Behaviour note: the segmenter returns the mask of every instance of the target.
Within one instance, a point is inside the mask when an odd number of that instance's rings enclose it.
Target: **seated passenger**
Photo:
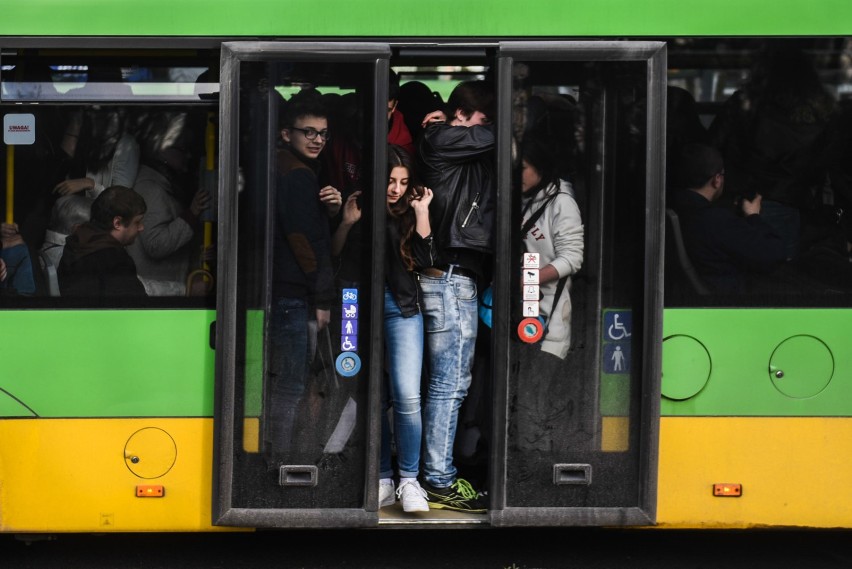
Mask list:
[[[45,233],[43,245],[40,249],[41,256],[54,267],[58,267],[64,248],[67,237],[80,225],[89,220],[93,199],[82,195],[70,195],[59,198],[53,206],[48,227]]]
[[[147,207],[143,198],[129,187],[111,186],[102,192],[92,204],[90,221],[81,225],[67,238],[64,251],[57,271],[61,295],[103,299],[110,297],[146,297],[146,292],[142,283],[137,277],[136,266],[126,249],[144,228],[142,220]]]
[[[21,236],[18,225],[14,223],[1,223],[0,228],[0,235],[2,235],[2,250],[0,250],[0,257],[5,263],[7,278],[0,283],[0,288],[13,289],[18,295],[33,295],[36,289],[30,253],[27,245]]]
[[[694,143],[685,146],[679,157],[678,169],[680,184],[675,196],[675,208],[679,214],[685,247],[696,270],[715,293],[743,293],[748,291],[748,279],[750,275],[767,274],[780,265],[787,257],[782,239],[760,216],[762,197],[758,194],[750,200],[743,197],[739,204],[742,215],[713,203],[722,195],[725,183],[724,164],[721,153],[714,148],[703,144]]]

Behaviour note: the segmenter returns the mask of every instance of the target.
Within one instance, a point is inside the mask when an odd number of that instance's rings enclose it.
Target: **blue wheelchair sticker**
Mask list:
[[[349,336],[344,334],[341,338],[341,351],[349,351],[353,352],[358,350],[358,343],[356,335]]]
[[[611,311],[605,313],[604,326],[605,341],[610,341],[614,342],[621,341],[628,341],[632,334],[632,313],[629,311]]]

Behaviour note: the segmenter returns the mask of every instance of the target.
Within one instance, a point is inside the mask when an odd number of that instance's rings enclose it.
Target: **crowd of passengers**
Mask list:
[[[198,130],[203,134],[204,123],[196,124],[191,113],[160,111],[130,111],[124,108],[90,106],[36,109],[36,143],[15,148],[14,220],[2,225],[2,257],[6,268],[5,291],[21,295],[81,297],[93,301],[121,297],[208,295],[213,274],[203,268],[214,259],[212,248],[202,249],[202,221],[212,202],[210,191],[200,186]],[[202,271],[208,277],[191,280],[193,271]]]
[[[771,293],[825,294],[852,290],[852,160],[852,106],[848,100],[836,100],[821,82],[812,60],[793,44],[762,53],[748,82],[731,95],[707,129],[701,122],[695,101],[687,90],[668,87],[667,160],[667,206],[677,211],[688,257],[709,293],[727,297]]]
[[[392,408],[392,428],[387,413],[383,413],[378,497],[381,508],[400,501],[404,512],[445,509],[484,514],[488,502],[478,489],[486,481],[460,478],[455,455],[463,406],[473,383],[474,365],[478,353],[478,337],[485,329],[479,319],[479,295],[491,283],[496,185],[494,116],[496,108],[492,82],[484,80],[459,82],[445,102],[420,82],[399,83],[392,73],[387,110],[387,164],[384,317],[387,382],[383,408]],[[357,94],[325,95],[307,88],[288,100],[279,116],[281,143],[276,156],[277,179],[270,332],[269,391],[263,453],[270,473],[293,461],[300,448],[294,440],[299,409],[309,375],[310,324],[322,331],[332,320],[332,310],[339,311],[339,290],[363,287],[363,250],[371,241],[362,221],[372,201],[362,162],[363,127],[358,117],[361,106]],[[564,361],[570,346],[570,276],[580,269],[583,257],[583,227],[570,182],[561,178],[557,148],[542,138],[544,117],[537,114],[540,124],[532,124],[518,140],[518,193],[523,195],[520,233],[528,251],[540,254],[541,315],[547,330],[543,341],[532,348],[543,357]]]
[[[393,407],[394,427],[383,423],[379,503],[387,507],[399,499],[405,512],[442,508],[482,514],[487,506],[482,493],[458,475],[453,456],[460,409],[470,387],[480,321],[478,296],[491,280],[496,185],[494,116],[495,102],[492,81],[461,82],[446,101],[415,80],[401,86],[393,73],[387,111],[388,160],[385,318],[388,385],[385,405]],[[200,248],[201,220],[212,199],[198,183],[199,129],[189,113],[154,112],[135,114],[122,109],[94,107],[39,110],[51,115],[36,144],[16,155],[16,169],[31,174],[16,187],[16,211],[26,212],[23,219],[3,225],[2,282],[22,295],[46,294],[93,299],[196,294],[186,278],[196,267],[212,261],[211,251]],[[281,101],[278,143],[270,325],[269,391],[265,396],[264,456],[271,472],[288,461],[293,450],[293,427],[308,376],[308,345],[312,332],[328,326],[341,287],[358,287],[364,258],[361,218],[371,190],[363,174],[361,103],[357,95],[324,95],[312,88]],[[546,333],[536,352],[563,361],[570,347],[570,278],[583,264],[583,226],[570,182],[564,177],[565,163],[547,138],[546,118],[539,111],[518,141],[518,176],[523,205],[521,234],[526,250],[540,255],[541,317]],[[421,415],[421,370],[427,374]],[[395,463],[392,459],[391,432],[395,440]]]

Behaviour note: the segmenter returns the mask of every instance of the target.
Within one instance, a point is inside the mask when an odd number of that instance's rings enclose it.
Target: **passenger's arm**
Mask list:
[[[551,237],[556,255],[549,265],[555,274],[551,275],[547,267],[540,271],[540,282],[544,283],[575,274],[582,266],[584,250],[584,229],[579,208],[573,198],[564,192],[560,192],[551,205],[553,209],[551,220]]]
[[[332,237],[331,252],[333,256],[339,256],[343,250],[348,236],[351,229],[361,218],[361,209],[356,199],[363,193],[360,191],[355,191],[347,199],[343,209],[343,216],[340,224]]]
[[[423,158],[430,159],[429,154],[433,154],[438,158],[448,162],[464,162],[479,158],[484,154],[492,152],[495,147],[495,138],[492,126],[452,126],[442,123],[436,123],[428,126],[424,132],[422,151],[428,155]]]
[[[140,152],[138,143],[132,135],[125,133],[120,139],[110,163],[111,172],[108,181],[109,185],[118,185],[133,188],[136,180],[139,168]],[[105,188],[94,188],[98,194]]]

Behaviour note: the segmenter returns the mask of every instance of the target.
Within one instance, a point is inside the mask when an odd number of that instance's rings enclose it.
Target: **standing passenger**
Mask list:
[[[319,331],[330,322],[330,309],[335,296],[332,274],[328,215],[331,205],[323,201],[318,179],[319,157],[329,138],[327,112],[318,97],[307,95],[295,95],[287,104],[282,119],[281,136],[285,147],[278,152],[272,280],[272,310],[270,328],[269,396],[267,400],[266,455],[268,468],[275,471],[293,450],[292,440],[297,410],[305,389],[308,371],[309,321],[315,319]],[[322,189],[329,195],[338,191],[330,186]]]
[[[421,272],[422,303],[428,350],[429,377],[424,416],[425,444],[423,485],[434,508],[481,513],[487,509],[469,482],[457,477],[457,469],[453,462],[453,450],[460,409],[471,384],[478,320],[477,281],[486,282],[491,265],[493,213],[495,194],[494,166],[492,160],[496,137],[490,127],[494,98],[490,85],[484,81],[467,81],[459,84],[450,95],[447,107],[448,116],[440,111],[426,115],[420,147],[424,183],[435,191],[430,214],[437,252],[436,265]]]
[[[398,107],[400,90],[399,77],[395,72],[390,71],[388,105],[387,109],[388,115],[388,132],[387,143],[392,144],[399,145],[412,156],[416,153],[412,136],[406,124],[404,115]]]
[[[544,335],[542,341],[521,351],[521,369],[525,369],[524,380],[517,390],[516,401],[517,446],[522,450],[553,451],[553,436],[568,420],[567,401],[555,395],[564,382],[576,382],[577,378],[565,378],[563,360],[567,357],[571,343],[571,278],[582,266],[584,247],[584,228],[571,185],[558,177],[556,161],[551,148],[539,140],[529,138],[525,140],[521,154],[522,158],[521,186],[522,192],[522,235],[524,252],[539,253],[540,316],[544,318]]]
[[[67,179],[56,185],[53,191],[61,196],[83,192],[89,197],[96,198],[106,187],[115,186],[133,187],[139,167],[139,146],[135,138],[125,128],[125,118],[122,110],[91,109],[75,114],[66,129],[61,147],[73,160]]]
[[[388,145],[388,185],[386,194],[388,215],[385,263],[384,319],[386,354],[393,412],[400,486],[396,491],[405,512],[428,511],[429,507],[417,478],[420,471],[420,456],[422,440],[422,425],[420,397],[423,350],[423,321],[418,302],[420,294],[413,270],[431,266],[433,260],[431,228],[429,221],[429,207],[433,194],[430,189],[416,186],[413,179],[413,161],[401,146]],[[379,499],[380,508],[395,503],[391,452],[391,430],[387,418],[387,403],[383,401]],[[342,222],[333,239],[336,249],[340,248],[350,228],[360,220],[361,212],[356,194],[345,202]]]
[[[163,143],[151,142],[160,148],[147,150],[134,188],[145,200],[148,207],[146,218],[147,231],[128,249],[137,265],[140,278],[151,296],[182,296],[186,294],[186,281],[196,259],[200,259],[202,226],[199,215],[210,205],[211,199],[209,192],[203,189],[194,193],[188,208],[184,206],[184,196],[190,192],[189,180],[191,157],[186,141],[178,141],[172,146],[162,148]],[[175,125],[183,125],[182,116],[175,119]]]
[[[570,279],[582,266],[584,246],[584,228],[571,185],[557,178],[555,161],[550,149],[543,143],[533,140],[525,142],[522,152],[522,174],[521,178],[523,197],[522,225],[526,230],[522,236],[525,251],[540,253],[539,283],[541,292],[540,310],[546,322],[546,333],[541,343],[541,350],[562,359],[566,358],[571,342],[571,302],[569,294],[571,283]]]

